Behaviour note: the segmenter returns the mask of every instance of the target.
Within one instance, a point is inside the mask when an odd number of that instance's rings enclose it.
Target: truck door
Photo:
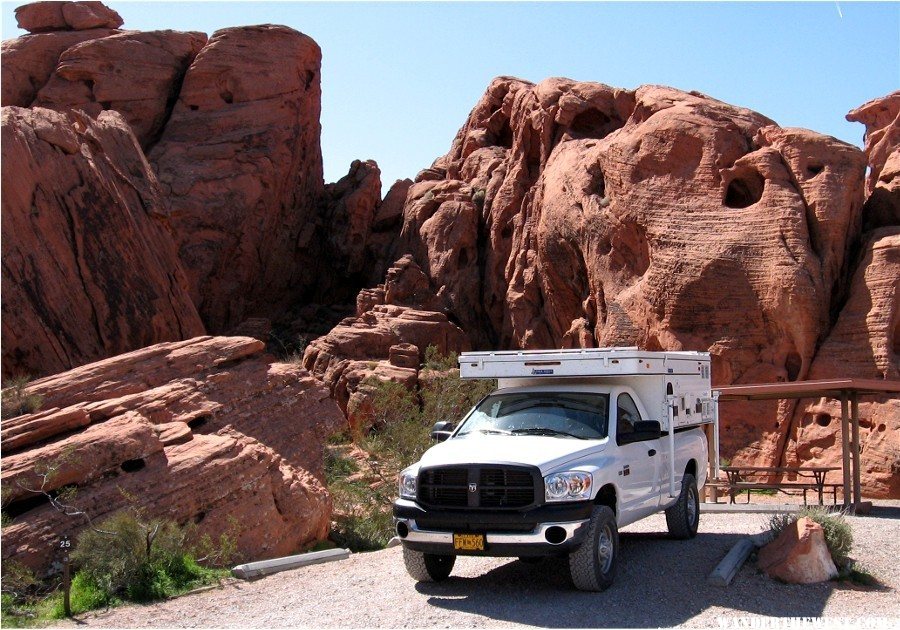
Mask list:
[[[618,395],[616,402],[616,436],[618,456],[618,474],[623,501],[623,508],[634,513],[639,519],[642,512],[652,512],[658,508],[659,495],[660,453],[660,438],[633,440],[635,436],[635,424],[643,419],[631,395],[623,392]]]

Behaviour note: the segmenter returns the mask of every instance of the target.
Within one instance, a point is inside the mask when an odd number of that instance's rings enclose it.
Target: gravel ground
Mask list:
[[[555,559],[528,566],[514,559],[459,557],[450,580],[439,584],[416,584],[404,571],[400,548],[350,556],[348,560],[303,568],[251,582],[237,582],[207,591],[148,606],[128,606],[81,618],[77,625],[108,627],[435,627],[497,628],[519,626],[558,627],[749,627],[749,617],[893,618],[895,628],[900,621],[900,564],[900,501],[866,517],[850,517],[856,542],[854,556],[886,586],[878,589],[864,589],[837,582],[801,586],[780,584],[759,573],[749,561],[728,588],[709,587],[704,579],[742,536],[763,531],[768,517],[762,514],[702,514],[699,536],[689,541],[668,540],[663,515],[651,517],[622,530],[619,572],[614,586],[602,593],[577,592],[570,585],[566,563]]]

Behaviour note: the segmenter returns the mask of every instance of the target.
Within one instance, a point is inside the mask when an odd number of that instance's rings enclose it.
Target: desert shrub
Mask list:
[[[808,517],[820,525],[823,529],[825,541],[833,560],[838,568],[849,566],[849,557],[853,544],[853,539],[851,526],[841,514],[831,513],[821,508],[804,506],[798,513],[788,514],[776,514],[771,517],[769,523],[774,537],[778,536],[784,529],[803,517]]]
[[[42,396],[35,394],[30,394],[25,391],[30,380],[26,375],[22,377],[18,377],[4,384],[2,392],[2,403],[0,403],[0,417],[5,420],[6,419],[38,411],[41,407],[43,400]]]
[[[72,580],[70,590],[70,607],[73,615],[80,614],[91,610],[118,603],[118,600],[109,597],[107,593],[86,578],[81,574],[77,574]],[[62,593],[55,593],[48,601],[46,606],[49,618],[62,619],[65,615]]]
[[[364,481],[355,481],[339,480],[330,485],[335,511],[334,525],[330,537],[338,545],[356,551],[370,551],[384,548],[393,535],[393,525],[391,508],[392,494],[396,492],[393,485],[376,487]]]
[[[81,534],[71,557],[78,570],[79,585],[83,592],[82,599],[96,605],[109,604],[119,597],[134,601],[146,601],[168,597],[216,579],[220,573],[199,565],[192,553],[198,545],[188,540],[188,530],[170,521],[153,520],[145,521],[130,511],[124,511],[116,514]],[[212,541],[207,539],[206,544],[211,547]]]

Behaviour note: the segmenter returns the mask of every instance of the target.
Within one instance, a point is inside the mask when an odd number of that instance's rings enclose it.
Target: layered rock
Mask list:
[[[866,127],[865,138],[865,149],[869,163],[869,172],[866,182],[866,192],[868,196],[865,209],[867,227],[874,227],[900,224],[900,152],[900,91],[871,101],[849,112],[845,118],[850,121],[863,123]]]
[[[180,257],[188,274],[195,303],[210,331],[228,330],[250,316],[267,317],[278,314],[303,294],[293,288],[312,285],[321,263],[314,238],[319,201],[324,189],[319,141],[320,79],[320,49],[312,39],[286,27],[266,25],[225,29],[215,33],[187,70],[176,104],[160,138],[148,155],[163,185]]]
[[[374,162],[355,162],[348,176],[325,189],[319,144],[320,52],[314,41],[290,28],[269,25],[222,30],[209,41],[203,33],[117,31],[121,19],[98,3],[50,3],[24,6],[18,13],[23,26],[41,32],[3,43],[3,104],[77,112],[98,118],[105,112],[119,112],[131,127],[162,185],[155,180],[151,215],[168,229],[181,268],[171,277],[182,286],[186,275],[191,301],[209,329],[216,332],[250,331],[262,339],[274,331],[293,337],[324,333],[349,312],[358,289],[387,269],[388,253],[398,230],[404,190],[390,198],[386,217],[380,199],[380,173]],[[4,359],[4,370],[43,374],[165,339],[184,338],[204,332],[194,316],[181,334],[159,334],[157,321],[169,316],[158,312],[139,343],[124,343],[100,330],[101,346],[87,353],[65,341],[32,336],[32,354],[46,356],[62,355],[64,360]],[[50,266],[36,269],[31,284],[59,284]],[[97,327],[77,311],[69,325],[90,330]],[[3,186],[17,186],[15,168],[3,170]],[[168,266],[172,244],[163,245],[161,262]],[[74,235],[93,228],[94,223],[77,222]],[[125,275],[142,273],[142,268],[123,268]],[[104,185],[113,190],[117,185],[114,176]],[[103,235],[85,234],[87,240],[105,239]],[[145,299],[126,293],[121,300]],[[160,288],[156,298],[165,300],[167,293]],[[40,175],[52,179],[49,166]]]
[[[35,375],[57,372],[98,359],[162,341],[181,339],[204,333],[204,327],[189,296],[187,282],[166,227],[164,204],[156,180],[125,120],[115,112],[101,112],[95,120],[79,112],[64,114],[38,108],[30,110],[7,106],[2,112],[2,157],[5,165],[2,192],[3,234],[2,305],[3,372],[6,379],[20,373]]]
[[[55,109],[79,109],[93,116],[110,109],[117,111],[127,120],[141,144],[145,148],[158,138],[177,98],[184,74],[207,40],[204,33],[183,33],[172,31],[124,33],[87,41],[70,47],[60,55],[54,72],[38,93],[33,105]]]
[[[15,13],[18,27],[31,33],[40,33],[52,31],[77,31],[100,28],[119,28],[123,23],[122,16],[99,1],[58,1],[46,0],[17,7]]]
[[[865,156],[854,147],[804,129],[782,129],[763,116],[698,94],[649,85],[632,92],[597,84],[551,79],[536,85],[510,78],[495,79],[456,137],[449,153],[421,172],[407,194],[400,250],[410,252],[426,275],[439,302],[431,308],[447,311],[479,346],[499,348],[637,345],[645,348],[709,350],[713,353],[715,384],[806,379],[818,345],[830,327],[830,306],[846,286],[848,255],[860,226]],[[723,448],[728,455],[766,435],[782,440],[793,405],[730,405],[724,414]]]
[[[852,281],[849,297],[835,325],[817,353],[809,375],[810,379],[824,379],[853,377],[895,381],[900,379],[900,226],[878,229],[869,234],[858,269]],[[885,396],[862,398],[859,405],[862,484],[868,497],[900,497],[900,450],[896,441],[900,431],[900,398]],[[842,466],[840,401],[824,400],[801,401],[789,430],[782,461],[787,465]]]
[[[323,440],[342,424],[343,417],[326,389],[298,365],[272,363],[260,341],[241,337],[200,337],[186,341],[159,344],[33,382],[26,393],[43,397],[41,411],[4,421],[2,435],[5,511],[15,518],[4,530],[3,561],[16,560],[39,570],[47,569],[55,539],[62,533],[76,534],[86,525],[83,519],[62,514],[44,501],[36,490],[54,492],[64,488],[76,488],[74,504],[96,521],[127,507],[141,508],[147,516],[196,523],[202,533],[219,536],[234,518],[241,525],[237,543],[244,556],[255,559],[284,555],[327,535],[331,505],[322,481]],[[41,474],[49,468],[55,472],[48,477]]]
[[[355,426],[368,407],[371,391],[359,387],[367,377],[403,383],[408,387],[416,385],[418,367],[428,346],[433,344],[441,354],[470,349],[470,342],[465,333],[442,312],[434,310],[441,302],[432,292],[427,277],[409,255],[405,256],[389,269],[384,283],[371,290],[364,290],[358,295],[356,316],[345,319],[326,335],[313,341],[305,350],[303,365],[328,383],[336,401],[347,414],[351,426]]]
[[[2,63],[0,102],[3,106],[16,106],[27,107],[31,105],[40,88],[46,84],[54,70],[62,53],[71,47],[83,42],[94,40],[114,35],[121,31],[106,29],[93,29],[84,31],[55,32],[24,36],[16,39],[3,41],[0,47],[0,56]]]

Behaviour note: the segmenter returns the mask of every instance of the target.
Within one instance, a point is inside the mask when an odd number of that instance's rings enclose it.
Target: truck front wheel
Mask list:
[[[439,582],[448,578],[456,561],[456,555],[443,555],[424,553],[408,549],[404,547],[403,552],[404,563],[407,571],[412,578],[421,582]]]
[[[615,515],[612,509],[606,506],[596,506],[593,510],[586,539],[580,547],[569,555],[569,565],[571,577],[577,589],[587,591],[603,591],[613,583],[619,550],[619,540]]]
[[[697,533],[699,521],[699,495],[694,476],[686,473],[683,477],[681,491],[677,502],[671,507],[665,510],[666,520],[669,532],[672,537],[679,539],[689,539],[694,537]]]

